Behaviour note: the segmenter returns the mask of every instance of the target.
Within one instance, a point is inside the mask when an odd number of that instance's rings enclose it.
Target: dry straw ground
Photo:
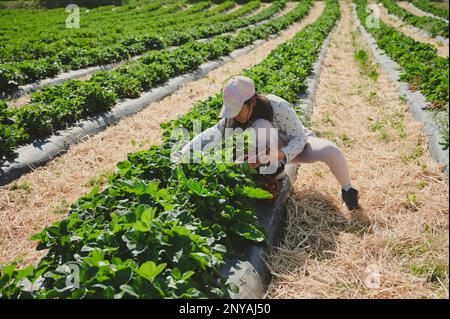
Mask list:
[[[275,38],[269,40],[251,52],[236,59],[211,72],[203,79],[185,84],[171,96],[150,105],[144,110],[133,116],[123,120],[117,124],[83,142],[70,148],[67,153],[43,167],[39,168],[7,186],[0,188],[0,264],[17,260],[23,265],[33,263],[44,254],[35,250],[35,244],[29,238],[54,221],[64,218],[69,205],[81,196],[89,192],[93,185],[98,184],[102,185],[105,180],[105,176],[113,170],[118,162],[124,160],[129,152],[140,150],[159,143],[161,135],[160,124],[176,118],[189,110],[195,101],[202,100],[215,93],[220,91],[225,80],[258,63],[280,44],[290,39],[306,25],[311,23],[319,17],[324,7],[323,2],[317,2],[305,18]]]
[[[354,185],[360,192],[361,209],[353,213],[347,212],[339,199],[339,185],[324,164],[303,165],[299,171],[298,179],[288,205],[287,231],[283,243],[266,258],[275,276],[266,297],[276,298],[448,298],[448,248],[449,241],[448,218],[448,185],[439,165],[433,162],[427,152],[425,136],[421,133],[420,126],[412,118],[405,103],[401,100],[394,85],[383,71],[370,60],[362,67],[355,59],[355,51],[364,49],[369,52],[356,28],[349,1],[341,1],[342,15],[337,31],[333,34],[329,50],[323,62],[321,78],[317,93],[317,106],[312,119],[312,128],[338,145],[347,157]],[[378,71],[379,77],[367,77],[370,71]]]
[[[433,16],[429,14],[418,8],[411,3],[410,3],[406,1],[398,1],[397,4],[404,9],[415,15],[420,17],[427,16]]]

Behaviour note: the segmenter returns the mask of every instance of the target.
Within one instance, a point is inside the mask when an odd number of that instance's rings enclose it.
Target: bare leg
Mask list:
[[[311,163],[319,161],[326,163],[335,177],[342,187],[346,190],[351,187],[351,180],[345,157],[336,145],[329,141],[313,136],[307,136],[307,143],[303,151],[291,162],[292,164]]]

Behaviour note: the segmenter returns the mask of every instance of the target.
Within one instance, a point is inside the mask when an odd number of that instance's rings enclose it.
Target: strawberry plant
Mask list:
[[[4,145],[4,149],[13,149],[15,145],[19,142],[27,139],[28,138],[23,128],[18,128],[12,117],[10,110],[8,108],[6,103],[0,100],[0,145]],[[6,153],[5,155],[12,155],[10,152],[10,154]]]

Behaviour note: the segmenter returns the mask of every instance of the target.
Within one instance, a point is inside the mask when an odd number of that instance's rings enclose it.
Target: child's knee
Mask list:
[[[330,142],[326,147],[324,150],[324,159],[327,163],[341,160],[344,158],[343,154],[339,148],[339,147],[334,144]]]
[[[253,128],[272,128],[274,127],[272,123],[269,121],[265,119],[258,119],[254,121],[252,125]]]
[[[254,130],[254,135],[255,141],[259,144],[264,144],[264,147],[269,144],[276,149],[278,147],[277,143],[278,139],[278,131],[274,127],[271,122],[264,119],[259,119],[254,121],[252,127]]]

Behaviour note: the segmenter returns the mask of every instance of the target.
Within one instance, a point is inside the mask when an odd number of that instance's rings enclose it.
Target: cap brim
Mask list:
[[[233,118],[237,116],[240,112],[240,108],[235,108],[237,109],[237,113],[234,109],[234,107],[227,105],[223,105],[222,109],[219,115],[219,118]]]

